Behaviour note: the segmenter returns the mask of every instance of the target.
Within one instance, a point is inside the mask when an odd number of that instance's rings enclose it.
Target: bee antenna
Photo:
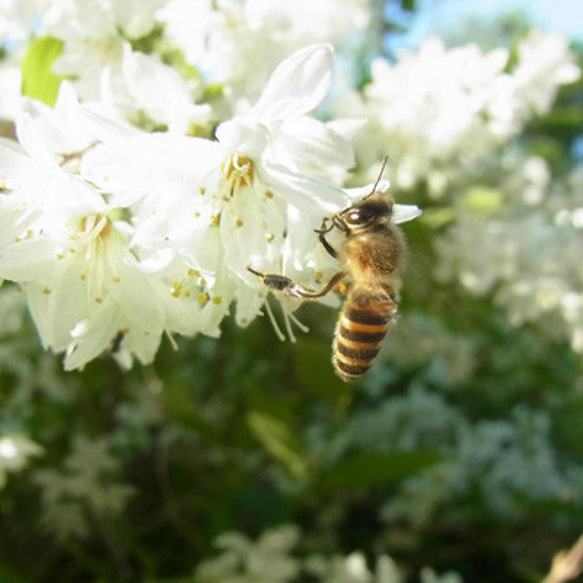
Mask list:
[[[385,156],[383,160],[382,165],[377,178],[375,182],[371,192],[368,196],[372,196],[376,191],[376,189],[381,179],[388,161],[388,156]]]

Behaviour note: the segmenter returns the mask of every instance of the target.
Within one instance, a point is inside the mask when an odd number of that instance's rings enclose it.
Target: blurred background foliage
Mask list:
[[[552,313],[514,322],[498,296],[500,281],[476,294],[434,268],[444,250],[436,244],[462,213],[491,217],[510,205],[498,185],[497,162],[488,161],[438,199],[421,182],[412,191],[392,194],[422,206],[424,217],[405,226],[411,252],[399,320],[373,370],[355,385],[344,384],[331,373],[330,346],[337,311],[321,305],[302,306],[299,317],[311,329],[294,343],[279,343],[266,319],[241,330],[229,321],[218,339],[179,340],[177,351],[166,342],[153,365],[122,371],[111,356],[89,364],[83,372],[63,373],[60,358],[41,351],[19,290],[6,283],[0,291],[0,582],[149,581],[153,582],[226,581],[212,565],[232,548],[266,548],[266,573],[228,581],[317,581],[314,554],[324,560],[359,552],[372,570],[379,556],[389,555],[401,568],[403,581],[438,581],[422,569],[429,564],[436,573],[457,572],[438,580],[483,583],[540,581],[554,553],[573,544],[583,526],[583,395],[581,354],[573,350]],[[511,146],[543,158],[557,181],[576,165],[583,124],[583,80],[563,88],[551,112],[533,120]],[[469,22],[452,30],[449,43],[456,44],[485,37],[511,49],[530,27],[523,14],[511,13],[480,28]],[[417,15],[415,1],[378,3],[382,37],[404,34]],[[271,547],[264,537],[286,524],[296,531],[285,543]],[[277,573],[274,556],[288,557],[293,578]],[[241,536],[217,551],[217,537],[232,530]],[[373,581],[330,577],[326,581]],[[577,46],[579,62],[583,60],[583,46]]]

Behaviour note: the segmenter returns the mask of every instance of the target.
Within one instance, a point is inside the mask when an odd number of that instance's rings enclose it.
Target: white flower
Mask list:
[[[84,2],[60,0],[54,3],[43,19],[44,30],[65,42],[62,54],[58,56],[53,65],[54,72],[71,79],[81,100],[98,103],[101,109],[111,115],[123,115],[131,120],[144,113],[157,123],[162,123],[180,131],[188,131],[192,125],[205,125],[211,112],[209,106],[194,105],[193,100],[199,90],[198,84],[188,84],[174,68],[166,64],[155,54],[144,54],[132,49],[129,41],[142,38],[151,33],[156,23],[154,14],[166,0],[150,0],[146,2],[115,0],[104,3],[93,0]]]
[[[346,37],[364,29],[370,18],[369,4],[364,0],[322,0],[316,3],[305,0],[287,4],[262,0],[249,0],[242,2],[231,0],[210,1],[172,0],[159,12],[159,17],[165,25],[165,33],[170,41],[181,49],[187,61],[198,68],[208,81],[227,84],[227,96],[234,102],[242,101],[247,103],[260,93],[272,70],[283,58],[301,47],[318,42],[340,43]]]
[[[131,225],[125,220],[117,199],[93,181],[96,171],[90,172],[91,180],[83,177],[83,164],[78,164],[85,152],[97,147],[94,136],[81,114],[69,88],[65,86],[54,111],[38,104],[17,119],[17,130],[22,150],[0,144],[0,156],[6,188],[0,196],[0,217],[3,227],[0,243],[0,276],[20,283],[27,295],[30,309],[45,347],[58,351],[66,350],[65,368],[70,369],[80,367],[110,347],[117,335],[123,335],[119,354],[134,355],[145,363],[152,360],[164,331],[191,334],[196,330],[194,313],[181,301],[168,293],[168,287],[162,277],[144,268],[130,248]]]
[[[24,435],[16,434],[7,434],[0,436],[0,490],[4,487],[9,473],[17,472],[23,469],[29,462],[29,458],[39,455],[42,451],[41,447]]]
[[[51,0],[0,0],[0,37],[4,40],[8,39],[12,41],[21,41],[27,38],[30,34],[35,24],[35,20],[47,10],[51,3]]]
[[[403,583],[404,577],[393,560],[388,555],[381,555],[377,557],[375,572],[371,572],[366,563],[366,559],[363,553],[356,551],[346,556],[334,556],[330,558],[317,555],[309,557],[306,561],[306,570],[320,581],[324,583]]]
[[[497,144],[516,131],[511,109],[507,107],[510,97],[508,79],[503,72],[509,54],[503,48],[484,54],[474,45],[447,50],[439,39],[431,38],[423,43],[416,53],[399,53],[397,64],[393,65],[383,58],[374,59],[371,67],[372,81],[364,90],[364,103],[352,98],[344,99],[345,106],[350,107],[349,114],[362,112],[372,120],[361,140],[363,152],[376,158],[387,154],[391,160],[390,171],[396,187],[407,189],[425,179],[436,194],[440,194],[450,181],[451,164],[467,166],[487,153]],[[370,162],[365,160],[363,165],[368,166]]]
[[[284,583],[292,580],[298,575],[300,568],[299,561],[291,556],[291,550],[298,543],[299,533],[296,527],[291,525],[283,525],[264,532],[257,541],[253,542],[243,535],[236,532],[224,533],[216,539],[215,545],[221,549],[221,554],[215,558],[201,562],[196,571],[196,580],[201,582],[242,583],[268,582],[273,583]]]
[[[514,72],[514,76],[520,98],[524,103],[524,107],[532,109],[535,113],[540,114],[546,113],[550,108],[560,85],[574,82],[580,77],[580,70],[575,61],[575,56],[570,52],[566,38],[556,33],[544,33],[534,29],[519,45],[518,63]]]
[[[313,257],[318,237],[312,230],[319,226],[324,215],[347,206],[349,199],[340,187],[333,185],[353,163],[352,152],[346,140],[327,125],[306,115],[323,99],[331,83],[332,50],[328,45],[315,45],[301,50],[284,61],[273,74],[257,104],[246,113],[221,124],[217,131],[218,142],[167,134],[140,136],[128,142],[114,134],[102,138],[116,155],[109,163],[102,161],[102,168],[107,168],[108,188],[124,200],[131,200],[135,231],[133,243],[140,257],[156,264],[165,263],[168,273],[174,273],[174,288],[181,294],[198,299],[201,304],[202,331],[217,336],[219,324],[234,299],[237,303],[236,318],[240,325],[248,324],[259,312],[265,301],[266,291],[259,280],[245,269],[250,264],[259,269],[291,274],[314,268]]]
[[[533,33],[520,45],[518,63],[511,71],[507,70],[509,52],[505,48],[484,52],[473,44],[447,49],[439,38],[427,38],[416,52],[400,52],[394,64],[383,58],[374,59],[371,66],[372,81],[364,89],[362,97],[349,89],[336,107],[336,112],[345,115],[362,115],[370,119],[365,132],[355,137],[355,148],[359,156],[359,166],[367,170],[377,158],[388,155],[391,160],[389,171],[393,184],[399,189],[409,190],[424,183],[431,194],[437,197],[445,194],[452,183],[478,170],[481,163],[521,130],[532,116],[548,111],[559,85],[578,79],[579,70],[568,50],[566,40],[558,35]]]
[[[129,499],[134,493],[133,487],[120,481],[121,461],[113,455],[111,444],[107,438],[88,438],[82,435],[78,435],[73,439],[72,450],[66,458],[61,468],[37,470],[33,479],[41,489],[42,517],[42,525],[61,539],[86,536],[90,531],[87,514],[102,517],[117,517],[123,512]]]
[[[13,62],[8,60],[2,60],[0,63],[0,85],[2,89],[0,96],[0,120],[14,120],[20,108],[20,97],[22,78],[20,66],[17,62]]]

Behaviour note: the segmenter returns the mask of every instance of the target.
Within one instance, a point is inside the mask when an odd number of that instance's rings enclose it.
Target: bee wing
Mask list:
[[[411,205],[395,204],[393,207],[392,223],[396,224],[408,221],[414,219],[422,214],[421,209],[415,205]]]

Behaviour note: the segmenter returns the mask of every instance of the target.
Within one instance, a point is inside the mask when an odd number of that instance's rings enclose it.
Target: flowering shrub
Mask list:
[[[388,53],[384,33],[397,34],[377,3],[355,0],[286,3],[261,0],[0,0],[0,281],[0,572],[7,580],[259,582],[442,583],[536,580],[548,571],[552,555],[578,537],[583,511],[581,462],[583,283],[580,266],[583,198],[580,151],[582,110],[581,51],[556,32],[539,30],[522,21],[491,23],[495,45],[454,44],[448,36],[425,38],[417,48]],[[394,223],[417,218],[402,228],[410,242],[400,315],[371,371],[351,387],[332,375],[329,345],[341,296],[333,293],[310,306],[269,292],[255,272],[281,274],[316,290],[342,269],[318,241],[322,220],[366,196],[374,187],[395,199]],[[393,0],[388,8],[411,11],[411,3]]]

